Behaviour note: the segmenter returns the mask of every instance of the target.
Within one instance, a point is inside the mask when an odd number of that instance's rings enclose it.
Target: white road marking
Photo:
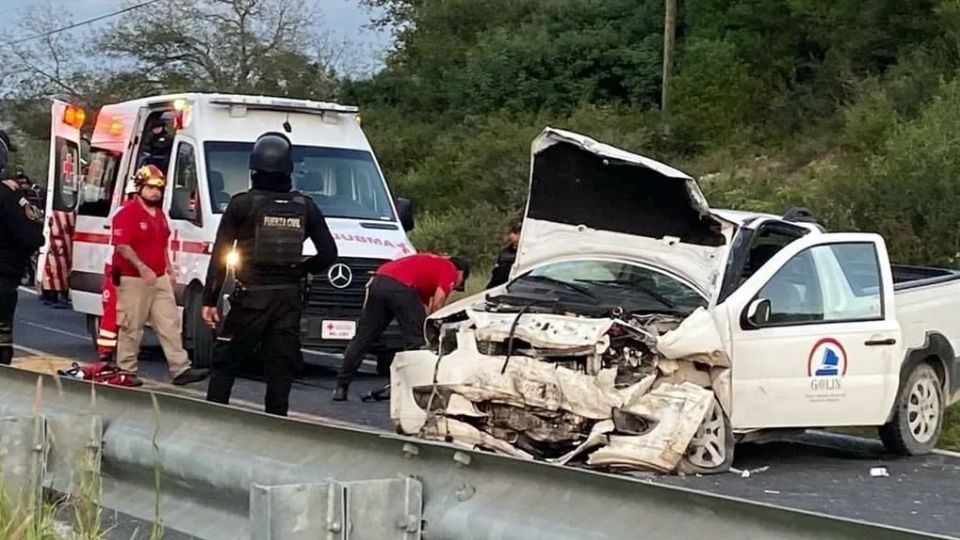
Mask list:
[[[36,296],[39,294],[35,289],[24,286],[19,286],[18,289],[19,291]]]
[[[329,357],[338,356],[334,354],[306,349],[300,349],[305,354],[313,356],[318,356]],[[376,368],[377,366],[376,361],[367,360],[363,360],[363,365]]]
[[[18,350],[25,352],[34,356],[56,356],[49,353],[21,345],[13,344],[13,349]]]
[[[30,321],[20,320],[16,323],[34,327],[51,332],[75,338],[88,342],[92,339],[88,336],[75,333],[44,325]]]

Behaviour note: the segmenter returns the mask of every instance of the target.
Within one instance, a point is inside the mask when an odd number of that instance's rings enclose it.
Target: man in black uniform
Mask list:
[[[257,139],[250,157],[252,189],[232,198],[222,217],[206,281],[203,302],[203,317],[208,326],[215,328],[220,319],[216,304],[225,279],[227,257],[235,242],[239,261],[235,265],[237,284],[230,298],[230,309],[219,330],[214,352],[213,369],[206,400],[225,404],[229,402],[232,386],[245,357],[259,345],[267,386],[265,408],[267,413],[286,416],[293,378],[303,363],[299,336],[302,305],[301,281],[305,273],[322,273],[337,259],[337,248],[321,211],[309,197],[291,190],[293,165],[290,141],[281,133],[266,133]],[[302,255],[302,243],[309,236],[317,250],[317,254],[304,262]]]
[[[501,250],[499,254],[486,289],[490,289],[499,285],[506,283],[509,279],[509,272],[515,261],[521,232],[521,224],[515,224],[511,228],[507,236],[507,245]]]
[[[13,357],[13,325],[16,306],[18,298],[17,287],[29,262],[30,256],[43,244],[42,217],[39,210],[24,197],[16,181],[5,179],[0,184],[0,364],[10,365]],[[0,129],[0,175],[6,165],[9,153],[15,150],[6,133]]]

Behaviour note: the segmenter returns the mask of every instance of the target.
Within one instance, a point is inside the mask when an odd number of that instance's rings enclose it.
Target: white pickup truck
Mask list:
[[[694,178],[670,167],[572,133],[548,128],[533,142],[530,191],[517,258],[510,283],[452,304],[427,319],[428,350],[401,353],[393,364],[391,415],[399,431],[524,457],[597,466],[650,468],[663,471],[717,472],[731,466],[734,441],[769,429],[876,425],[888,450],[917,455],[932,450],[940,433],[945,407],[956,398],[960,379],[956,351],[960,343],[960,272],[890,265],[884,240],[876,234],[826,232],[802,211],[784,217],[710,209]]]

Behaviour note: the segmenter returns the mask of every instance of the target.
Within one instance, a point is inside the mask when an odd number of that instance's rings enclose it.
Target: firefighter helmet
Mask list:
[[[165,188],[166,182],[165,177],[162,171],[157,167],[153,165],[146,165],[138,169],[134,177],[134,183],[137,189],[138,190],[145,186],[155,187],[161,189]]]

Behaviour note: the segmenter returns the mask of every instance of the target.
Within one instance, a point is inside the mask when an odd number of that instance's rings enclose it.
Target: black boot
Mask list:
[[[333,395],[332,400],[341,402],[347,400],[349,385],[350,384],[338,382],[334,391]]]

